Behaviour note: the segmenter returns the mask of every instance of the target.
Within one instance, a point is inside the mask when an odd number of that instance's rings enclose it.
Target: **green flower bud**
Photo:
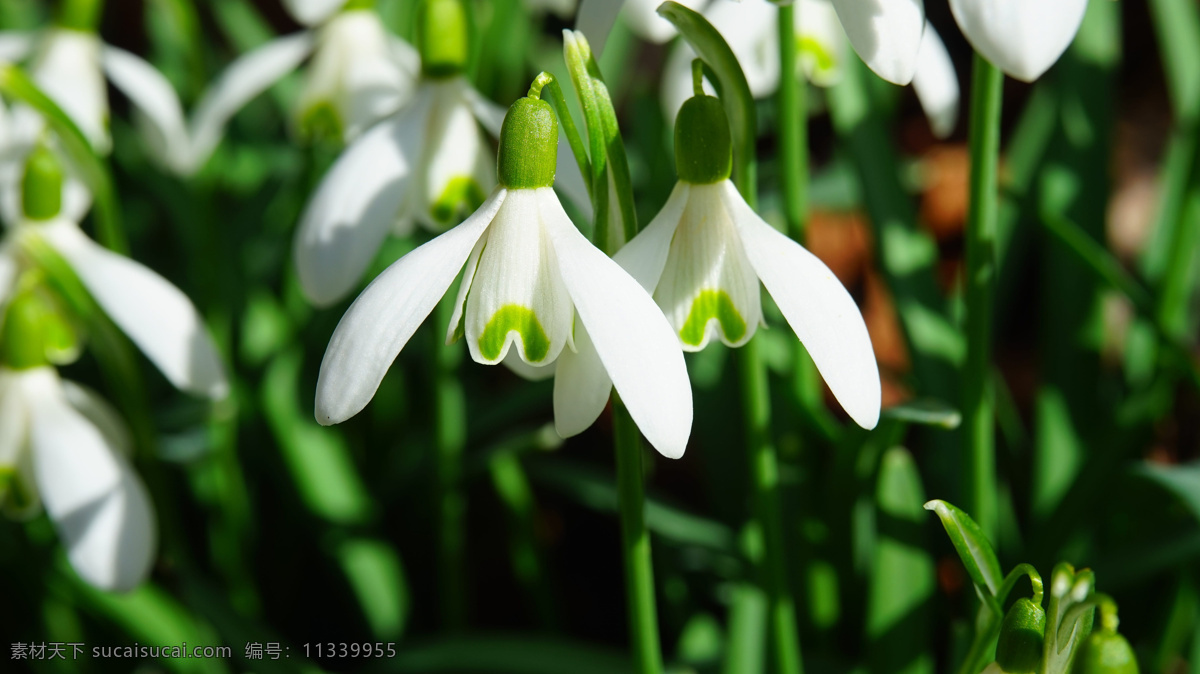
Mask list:
[[[1044,610],[1028,598],[1021,598],[1016,601],[1009,610],[1003,621],[996,650],[996,661],[1003,671],[1009,674],[1032,674],[1038,671],[1042,656],[1046,620]]]
[[[14,369],[26,369],[71,361],[78,355],[79,339],[74,329],[53,298],[43,289],[34,286],[21,289],[9,304],[0,333],[0,363]]]
[[[730,178],[732,167],[732,142],[728,119],[719,99],[705,95],[697,95],[687,100],[678,113],[675,126],[675,153],[677,173],[680,180],[695,184],[708,184],[722,181]]]
[[[463,0],[423,0],[418,7],[417,18],[416,42],[422,61],[422,74],[427,77],[441,79],[460,75],[466,69],[469,52],[469,16]]]
[[[57,216],[60,211],[63,180],[63,173],[61,165],[54,152],[44,145],[40,144],[27,156],[22,181],[22,198],[25,217],[36,220],[46,220]]]
[[[1115,631],[1101,629],[1090,634],[1079,649],[1073,668],[1073,674],[1138,674],[1139,670],[1136,658],[1132,648],[1125,638]]]
[[[526,97],[517,100],[510,108],[504,119],[500,135],[497,165],[497,174],[500,185],[510,189],[531,189],[552,186],[555,178],[558,138],[558,122],[549,103],[536,98]]]

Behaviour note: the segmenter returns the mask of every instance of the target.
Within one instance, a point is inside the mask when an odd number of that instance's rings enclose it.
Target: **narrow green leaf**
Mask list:
[[[351,538],[338,543],[335,555],[348,580],[369,625],[374,639],[385,640],[394,640],[402,635],[411,606],[409,589],[401,559],[392,546],[382,540],[369,538]]]
[[[1177,465],[1172,466],[1146,462],[1134,468],[1133,473],[1157,484],[1173,494],[1189,509],[1193,516],[1200,520],[1200,463]]]
[[[722,102],[729,118],[734,143],[734,181],[742,195],[751,206],[755,206],[757,201],[755,168],[756,110],[753,97],[739,62],[722,35],[702,15],[675,2],[669,0],[660,5],[657,12],[671,22],[718,78]]]
[[[933,511],[939,516],[945,529],[974,583],[993,595],[997,592],[1003,579],[1003,575],[992,545],[983,534],[978,525],[969,515],[953,505],[941,500],[931,500],[924,505],[924,509]]]

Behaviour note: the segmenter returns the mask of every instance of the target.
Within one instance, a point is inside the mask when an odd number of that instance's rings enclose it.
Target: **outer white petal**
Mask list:
[[[684,453],[692,424],[692,395],[683,356],[671,327],[645,290],[613,261],[592,245],[572,224],[551,191],[542,200],[543,220],[561,263],[564,282],[575,304],[578,319],[585,326],[603,364],[633,419],[651,444],[667,458],[678,458]],[[568,429],[574,424],[563,424]]]
[[[52,29],[45,32],[31,69],[33,79],[46,95],[55,101],[76,124],[98,152],[107,153],[111,145],[107,128],[109,111],[106,85],[101,70],[100,58],[101,42],[95,34],[66,29]]]
[[[505,202],[496,214],[488,231],[466,302],[464,320],[465,335],[472,358],[478,363],[493,364],[502,361],[513,344],[523,360],[532,364],[549,364],[555,360],[569,340],[573,316],[571,299],[563,283],[561,266],[554,249],[542,206],[546,196],[558,203],[550,188],[509,190]],[[534,326],[524,322],[530,312],[536,321]]]
[[[315,41],[311,32],[303,32],[276,39],[238,58],[205,93],[197,106],[191,121],[192,153],[189,164],[189,172],[198,169],[209,157],[219,141],[225,125],[236,112],[286,74],[294,70],[312,51]]]
[[[663,207],[650,223],[629,242],[616,253],[614,260],[634,278],[649,293],[653,293],[666,264],[672,239],[679,225],[688,202],[689,184],[683,181],[678,181]]]
[[[16,63],[22,60],[33,50],[37,33],[30,31],[1,31],[0,36],[0,62]]]
[[[19,386],[20,374],[0,365],[0,471],[9,470],[16,470],[27,444],[29,411],[22,392]],[[0,501],[4,495],[0,490]]]
[[[907,85],[912,79],[916,69],[918,53],[925,24],[923,0],[832,0],[846,34],[855,50],[867,65],[882,78],[899,85]],[[1039,3],[1045,0],[1031,0]]]
[[[283,0],[283,4],[287,10],[296,21],[307,26],[313,26],[323,22],[331,17],[345,4],[347,0]]]
[[[713,337],[730,346],[740,346],[751,338],[762,320],[761,292],[755,271],[747,259],[735,223],[736,217],[726,199],[732,184],[727,180],[720,183],[689,186],[685,207],[671,242],[667,259],[652,295],[679,337],[684,351],[702,350]]]
[[[121,49],[105,45],[102,50],[102,64],[112,83],[129,97],[130,101],[140,110],[148,124],[145,129],[151,146],[165,165],[176,172],[182,172],[187,169],[190,155],[190,141],[181,105],[175,90],[160,72],[140,57]]]
[[[732,184],[727,183],[727,202],[733,210],[735,223],[740,231],[746,254],[755,271],[808,352],[835,396],[854,421],[864,428],[874,428],[878,421],[881,402],[881,384],[873,349],[862,315],[850,294],[823,262],[801,246],[763,221],[741,198]]]
[[[323,425],[339,423],[360,412],[371,399],[395,357],[442,297],[505,200],[507,191],[498,187],[484,204],[461,224],[416,249],[390,266],[363,291],[343,316],[330,340],[321,365],[317,386],[315,412],[316,420]]]
[[[556,432],[563,437],[569,437],[579,434],[591,426],[603,411],[608,402],[612,388],[612,382],[583,322],[576,321],[574,336],[576,351],[564,350],[559,357],[555,375],[554,394],[554,416]]]
[[[1038,78],[1052,66],[1067,48],[1081,25],[1088,0],[950,0],[950,7],[960,28],[975,50],[1012,77],[1029,82]]]
[[[35,475],[46,510],[57,526],[73,567],[88,582],[102,589],[122,591],[132,589],[147,576],[156,546],[156,523],[146,489],[125,461],[108,443],[104,435],[68,403],[52,370],[46,368],[22,374],[22,386],[31,404]]]
[[[301,287],[308,298],[317,306],[327,306],[341,299],[357,284],[396,218],[407,192],[415,158],[420,156],[428,104],[420,102],[393,118],[374,127],[346,149],[322,180],[303,213],[296,235],[293,251]]]
[[[931,24],[925,30],[920,51],[916,73],[912,83],[913,87],[929,121],[934,135],[939,138],[946,138],[953,132],[958,116],[960,93],[957,76],[953,63],[944,45]]]
[[[118,412],[110,403],[93,390],[69,380],[60,380],[64,398],[71,406],[100,431],[109,447],[127,458],[132,458],[133,446],[131,433]]]
[[[671,23],[657,14],[656,9],[661,4],[660,0],[625,0],[623,10],[624,19],[634,33],[646,40],[656,43],[663,43],[675,36],[677,32]],[[678,0],[680,4],[699,12],[708,0]],[[607,38],[607,30],[603,38]],[[596,55],[601,53],[598,49]],[[600,0],[606,2],[612,0]]]
[[[187,296],[161,276],[141,264],[105,249],[90,240],[73,223],[62,221],[42,226],[38,231],[69,263],[100,306],[177,388],[216,399],[228,394],[228,384],[221,359],[201,317]]]

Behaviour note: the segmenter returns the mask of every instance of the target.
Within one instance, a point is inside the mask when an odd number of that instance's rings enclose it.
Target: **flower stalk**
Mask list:
[[[968,488],[970,508],[985,535],[994,538],[997,515],[994,446],[994,403],[989,387],[993,303],[994,299],[996,223],[997,211],[997,169],[999,154],[1003,72],[977,53],[973,65],[969,139],[971,161],[968,218],[966,228],[966,261],[965,280],[967,352],[963,378],[963,411],[967,445],[965,484]]]

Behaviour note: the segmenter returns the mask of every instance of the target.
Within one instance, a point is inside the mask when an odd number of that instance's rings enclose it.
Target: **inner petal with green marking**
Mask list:
[[[442,193],[430,206],[430,216],[441,225],[450,225],[458,213],[470,213],[477,209],[485,200],[487,195],[484,190],[474,178],[469,176],[458,176],[450,179]]]
[[[550,340],[533,310],[516,304],[506,304],[491,317],[478,341],[480,351],[488,360],[499,360],[512,332],[519,336],[525,360],[530,363],[539,363],[545,360],[550,348]]]
[[[703,343],[705,334],[710,321],[716,320],[722,333],[724,342],[739,342],[746,333],[746,321],[739,313],[731,297],[723,290],[701,290],[694,300],[685,322],[680,331],[680,337],[685,344],[698,347]]]

